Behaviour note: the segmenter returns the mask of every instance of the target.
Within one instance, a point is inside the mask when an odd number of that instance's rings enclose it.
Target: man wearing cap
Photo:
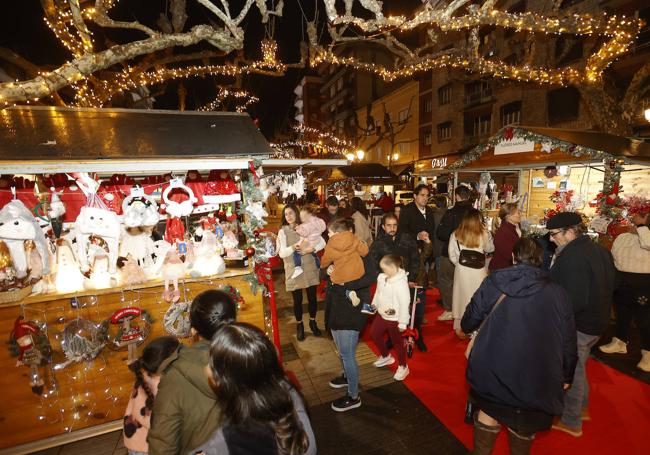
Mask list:
[[[578,358],[572,385],[566,394],[563,414],[553,428],[578,437],[582,435],[582,420],[588,420],[588,401],[589,387],[585,368],[591,349],[608,327],[615,283],[615,267],[611,253],[591,240],[579,214],[571,212],[562,212],[552,217],[547,223],[551,241],[557,246],[550,272],[552,278],[567,290],[573,307],[577,332]]]

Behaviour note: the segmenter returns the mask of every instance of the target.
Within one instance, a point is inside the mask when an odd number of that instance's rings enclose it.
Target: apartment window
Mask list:
[[[397,145],[397,152],[398,152],[400,156],[408,156],[410,153],[410,144],[408,143],[401,143]]]
[[[424,110],[425,114],[433,112],[432,111],[432,100],[429,98],[428,98],[424,100]]]
[[[505,105],[501,107],[500,112],[501,122],[501,126],[504,126],[514,124],[519,124],[521,120],[521,101],[517,101]]]
[[[472,137],[485,135],[490,133],[491,129],[491,114],[483,114],[476,116],[470,117],[466,119],[465,134]]]
[[[405,109],[398,112],[398,124],[403,124],[408,122],[409,114],[409,109]]]
[[[424,136],[423,141],[425,146],[430,146],[432,143],[432,135],[431,131],[426,131],[424,134]]]
[[[470,83],[465,86],[466,105],[479,104],[491,100],[492,96],[491,86],[488,82],[484,81],[478,81]]]
[[[451,102],[452,90],[452,84],[448,84],[438,89],[438,95],[439,105],[443,105],[448,104]]]
[[[440,124],[437,126],[438,136],[438,142],[442,142],[446,141],[451,140],[452,134],[452,122],[448,121]]]
[[[577,119],[579,115],[579,111],[580,95],[578,90],[572,86],[551,91],[547,95],[548,119],[550,123],[554,123]]]

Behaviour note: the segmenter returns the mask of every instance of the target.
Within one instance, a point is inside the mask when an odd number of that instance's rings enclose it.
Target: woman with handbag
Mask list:
[[[493,272],[481,285],[473,297],[461,321],[462,330],[468,333],[478,330],[473,337],[474,343],[468,355],[467,379],[470,387],[471,400],[481,410],[474,417],[474,455],[490,455],[502,424],[508,427],[508,436],[511,454],[529,454],[536,432],[550,429],[554,416],[561,415],[564,407],[564,392],[572,382],[577,359],[577,346],[574,316],[567,292],[559,285],[551,281],[549,274],[541,269],[543,249],[533,239],[523,238],[515,243],[513,250],[514,266]]]
[[[494,251],[492,239],[484,224],[482,216],[479,210],[473,208],[466,211],[457,229],[451,234],[448,251],[450,260],[455,266],[454,275],[452,304],[453,328],[458,337],[462,339],[467,338],[460,328],[460,321],[470,300],[488,273],[486,254]]]

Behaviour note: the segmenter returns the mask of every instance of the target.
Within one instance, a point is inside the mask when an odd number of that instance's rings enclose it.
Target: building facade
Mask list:
[[[365,156],[363,161],[380,163],[390,168],[394,166],[401,167],[406,164],[413,163],[418,157],[418,132],[419,118],[418,101],[419,83],[415,81],[407,81],[404,85],[358,109],[356,115],[358,122],[356,136],[358,146],[366,152]]]

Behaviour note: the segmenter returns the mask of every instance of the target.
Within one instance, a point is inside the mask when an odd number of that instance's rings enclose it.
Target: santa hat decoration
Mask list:
[[[226,170],[212,170],[210,174],[203,193],[203,202],[209,204],[223,203],[240,201],[241,199],[237,185]]]

